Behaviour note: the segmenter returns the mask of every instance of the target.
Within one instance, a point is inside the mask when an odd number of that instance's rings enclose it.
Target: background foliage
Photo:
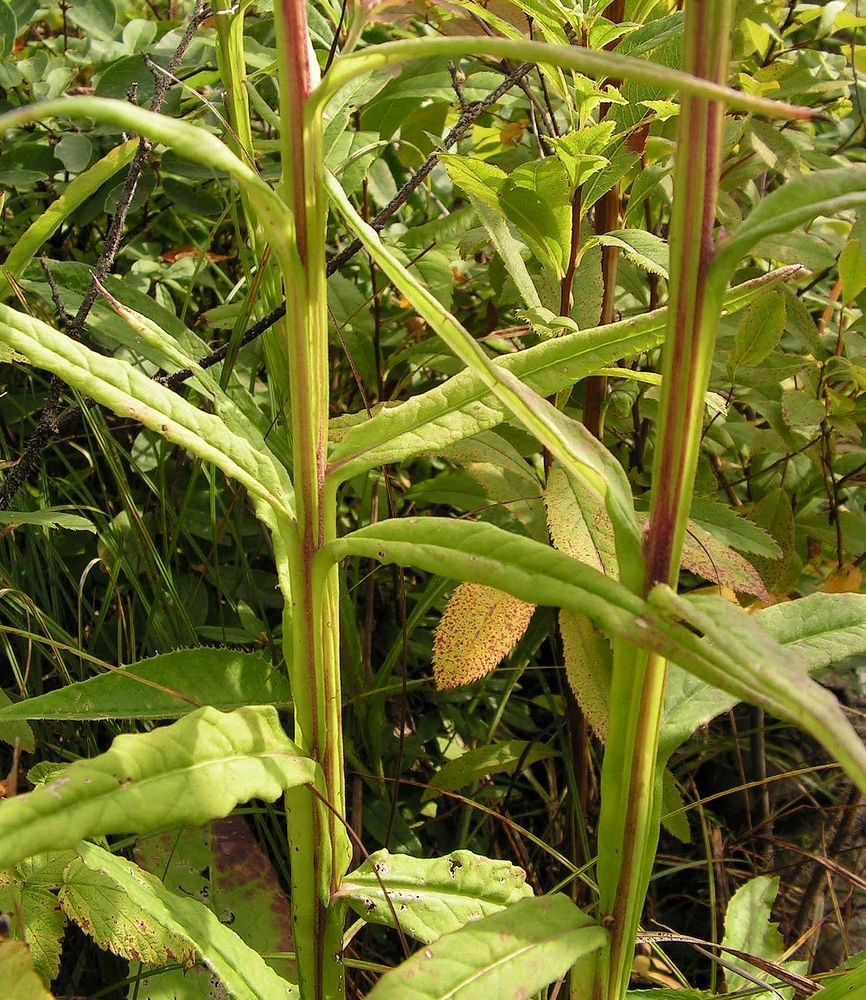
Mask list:
[[[364,220],[386,211],[383,240],[493,358],[572,332],[642,315],[665,303],[676,100],[647,85],[597,81],[481,59],[426,59],[364,80],[328,109],[325,160]],[[135,422],[114,417],[63,388],[27,483],[0,519],[0,636],[5,662],[2,701],[46,696],[38,721],[0,720],[9,790],[46,780],[53,765],[103,753],[117,734],[150,732],[166,688],[226,709],[291,700],[281,674],[283,624],[272,547],[239,485]],[[584,901],[591,891],[574,873],[594,856],[598,754],[605,735],[604,674],[585,668],[608,657],[606,640],[576,619],[493,591],[350,557],[341,598],[350,825],[367,849],[431,857],[465,849],[518,863],[537,894],[566,884]],[[787,264],[803,267],[726,318],[720,330],[682,581],[684,589],[720,588],[746,606],[819,593],[862,592],[866,542],[866,217],[850,211],[762,241],[736,275],[740,283]],[[800,971],[825,972],[863,947],[860,799],[811,742],[752,709],[733,708],[672,753],[665,783],[666,828],[648,910],[654,921]],[[506,528],[612,571],[613,529],[602,508],[586,531],[575,531],[568,481],[524,431],[510,421],[427,455],[422,428],[414,459],[391,463],[387,406],[431,390],[463,367],[365,253],[345,254],[352,237],[336,214],[328,231],[332,428],[350,463],[352,434],[375,413],[383,428],[379,468],[350,475],[338,500],[342,532],[385,518],[436,512]],[[131,891],[124,854],[213,911],[282,973],[291,961],[284,891],[289,882],[280,802],[263,801],[204,828],[113,842],[121,858],[46,856],[0,881],[0,909],[28,922],[36,970],[59,994],[171,996],[200,928],[164,926],[160,947],[136,955],[88,909],[88,879],[112,893]],[[222,380],[268,436],[269,384],[262,376],[262,338],[236,351],[240,335],[263,315],[256,244],[246,234],[236,190],[221,174],[169,152],[150,150],[129,207],[120,247],[80,337],[100,352],[133,361],[148,377],[180,366],[147,332],[142,316],[177,339],[182,355],[201,358],[230,343]],[[740,90],[822,109],[821,119],[803,126],[732,114],[726,122],[718,224],[730,230],[786,179],[863,161],[865,60],[858,3],[739,2],[730,79]],[[226,134],[227,93],[216,59],[214,18],[203,21],[170,78],[164,77],[191,15],[185,5],[96,0],[58,5],[0,2],[0,111],[74,92],[149,103],[165,78],[164,111]],[[7,135],[0,157],[4,299],[55,325],[70,325],[100,259],[134,148],[120,127],[49,122]],[[605,47],[676,67],[682,50],[677,4],[627,2],[616,25],[606,3],[419,3],[373,5],[365,42],[423,33],[494,33]],[[622,464],[640,510],[649,486],[658,402],[658,327],[637,348],[601,336],[585,373],[609,366],[603,440]],[[274,24],[268,0],[256,0],[242,21],[257,168],[266,180],[278,179]],[[50,378],[4,353],[1,458],[8,471],[44,429]],[[360,875],[344,892],[371,923],[350,943],[351,989],[361,996],[400,953],[374,923],[391,919]],[[634,966],[644,985],[717,987],[719,967],[687,945],[649,942]],[[149,690],[114,688],[112,711],[63,696],[67,686],[138,661]],[[341,22],[340,5],[321,2],[307,8],[316,57],[325,69]],[[861,658],[849,658],[824,678],[856,712],[862,705]],[[457,125],[464,131],[411,191],[403,187]],[[586,390],[553,386],[566,415],[585,416]],[[503,860],[507,890],[489,912],[524,895],[524,883]],[[622,220],[603,226],[602,205],[616,187]],[[611,247],[619,250],[614,301],[605,298]],[[277,798],[264,775],[243,775],[264,801]],[[160,828],[157,802],[140,803],[152,829]],[[111,296],[140,316],[135,327],[114,308]],[[729,992],[751,981],[725,971]],[[576,747],[563,721],[584,734]]]

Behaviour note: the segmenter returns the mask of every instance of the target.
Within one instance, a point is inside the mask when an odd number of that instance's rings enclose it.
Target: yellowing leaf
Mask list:
[[[852,564],[845,564],[828,577],[820,589],[824,593],[832,594],[847,593],[859,593],[863,584],[863,574],[860,568]]]
[[[519,145],[523,137],[527,122],[525,118],[520,120],[509,122],[500,131],[500,140],[503,145],[508,146],[515,146]]]
[[[473,583],[463,583],[456,588],[449,600],[436,632],[433,653],[434,677],[438,689],[451,688],[476,681],[492,671],[517,642],[526,630],[535,606],[491,587]]]
[[[33,967],[29,950],[23,942],[9,940],[0,942],[0,983],[3,987],[4,1000],[51,1000],[52,995],[46,989]]]

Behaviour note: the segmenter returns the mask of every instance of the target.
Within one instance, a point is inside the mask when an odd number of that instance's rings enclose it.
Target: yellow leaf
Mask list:
[[[517,642],[526,630],[535,606],[490,587],[473,583],[463,583],[458,586],[451,596],[436,631],[433,652],[434,679],[439,689],[451,688],[476,681],[492,671]]]
[[[846,564],[839,568],[826,579],[820,590],[825,593],[860,593],[863,582],[863,574],[860,568],[852,564]]]
[[[503,145],[513,147],[519,145],[523,137],[527,120],[523,119],[507,123],[500,131],[500,140]]]

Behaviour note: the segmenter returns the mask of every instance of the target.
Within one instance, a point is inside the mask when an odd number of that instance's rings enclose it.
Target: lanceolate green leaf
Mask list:
[[[546,545],[487,524],[440,518],[409,517],[382,521],[327,544],[320,553],[320,574],[332,562],[350,555],[360,555],[387,563],[416,567],[441,575],[494,587],[529,603],[565,607],[584,613],[614,632],[635,636],[639,631],[631,626],[631,619],[645,609],[645,603],[616,581]]]
[[[101,355],[55,330],[39,320],[0,304],[0,340],[22,354],[34,365],[49,371],[73,387],[122,416],[139,420],[147,427],[213,464],[246,487],[252,495],[276,512],[288,518],[292,516],[292,487],[285,472],[271,456],[258,450],[241,435],[229,429],[219,417],[203,412],[177,394],[147,378],[143,373],[125,361]]]
[[[139,957],[144,949],[165,955],[164,962],[179,961],[184,964],[200,963],[220,980],[232,997],[242,1000],[290,1000],[299,996],[296,987],[282,979],[268,967],[258,953],[245,944],[202,903],[170,893],[159,880],[131,862],[114,856],[93,844],[81,844],[78,850],[84,865],[71,865],[60,897],[66,913],[81,924],[101,945],[130,958]]]
[[[660,653],[713,686],[805,729],[838,759],[858,786],[866,790],[866,749],[846,719],[833,695],[808,678],[808,663],[790,655],[743,610],[719,598],[682,598],[666,587],[655,587],[646,603],[616,581],[550,547],[492,526],[439,518],[404,518],[382,521],[326,545],[321,552],[318,572],[321,577],[331,563],[350,554],[420,568],[432,573],[489,585],[532,603],[570,609],[588,617],[603,628],[637,646]],[[680,618],[703,634],[703,638],[676,622]]]
[[[225,172],[242,187],[256,210],[258,221],[265,229],[276,253],[288,266],[296,266],[297,258],[293,243],[293,222],[290,210],[252,168],[236,156],[215,136],[203,129],[182,121],[152,112],[122,100],[84,96],[71,96],[60,99],[28,105],[0,115],[0,133],[33,122],[57,117],[86,118],[122,127],[171,148],[180,156],[213,169]]]
[[[288,680],[263,655],[222,648],[179,649],[138,662],[0,709],[0,723],[14,719],[59,719],[72,720],[122,718],[178,718],[205,704],[226,712],[249,705],[273,705],[279,708],[287,708],[291,702]]]
[[[348,900],[357,913],[368,921],[394,927],[395,912],[404,932],[424,943],[428,943],[471,922],[500,911],[532,893],[524,871],[508,862],[484,858],[463,849],[440,858],[418,859],[382,850],[372,855],[342,882],[338,896]]]
[[[507,909],[440,938],[385,975],[368,995],[370,1000],[508,1000],[531,996],[566,973],[581,957],[603,949],[609,937],[604,929],[592,923],[566,896],[558,895],[522,900]]]
[[[257,797],[273,802],[286,788],[313,783],[318,769],[312,760],[302,757],[283,732],[273,707],[248,707],[226,714],[206,706],[165,727],[143,734],[118,736],[107,752],[91,760],[82,760],[68,766],[59,776],[31,792],[0,802],[0,868],[42,851],[74,847],[81,839],[100,834],[148,831],[174,825],[196,825],[228,814],[238,803]]]
[[[494,396],[486,384],[473,372],[466,370],[431,390],[396,406],[382,409],[371,418],[353,426],[333,447],[328,474],[333,483],[343,481],[369,468],[439,450],[498,424],[510,417],[509,409]],[[634,318],[564,336],[492,362],[506,369],[542,396],[550,396],[615,361],[657,347],[663,340],[667,312],[664,308]],[[786,267],[731,289],[724,302],[729,312],[740,311],[767,286],[789,279],[799,268]]]
[[[677,92],[725,102],[729,107],[782,118],[805,119],[812,117],[812,111],[744,93],[646,60],[583,47],[551,45],[528,41],[479,36],[429,38],[384,43],[335,60],[331,70],[312,96],[309,113],[314,114],[348,82],[359,76],[414,59],[435,56],[454,58],[469,55],[489,55],[502,59],[535,62],[583,73],[650,84],[666,92]]]
[[[459,790],[488,775],[504,772],[511,775],[518,767],[523,769],[538,761],[558,756],[558,751],[540,742],[532,743],[522,740],[505,740],[491,745],[475,748],[446,763],[431,776],[428,789],[422,794],[422,801],[437,798],[441,790]]]
[[[586,482],[601,495],[615,528],[615,540],[622,579],[636,592],[642,584],[642,562],[639,536],[628,479],[619,464],[601,443],[581,424],[572,420],[504,367],[494,365],[474,338],[466,331],[455,317],[443,309],[429,291],[388,251],[375,231],[359,216],[337,184],[329,178],[329,193],[339,212],[360,238],[372,257],[409,300],[431,327],[502,403],[575,478]]]
[[[6,258],[0,276],[0,297],[8,291],[9,285],[7,274],[13,278],[19,277],[43,244],[50,238],[77,207],[93,196],[102,185],[131,161],[138,144],[137,140],[131,139],[116,147],[85,171],[74,178],[59,197],[33,222],[19,239]]]
[[[819,216],[830,216],[846,210],[866,206],[866,165],[854,165],[838,169],[817,171],[799,176],[785,184],[762,200],[730,237],[720,245],[709,271],[709,284],[715,295],[720,295],[740,262],[758,242],[770,235],[789,232]]]

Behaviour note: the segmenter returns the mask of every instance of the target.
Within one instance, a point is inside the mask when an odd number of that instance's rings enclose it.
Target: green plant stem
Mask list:
[[[286,798],[292,862],[292,904],[301,992],[305,1000],[340,998],[345,990],[341,948],[343,909],[331,902],[351,859],[350,843],[338,817],[346,816],[338,645],[338,597],[336,569],[327,574],[322,586],[314,586],[313,562],[318,551],[337,532],[334,508],[324,500],[328,409],[327,303],[325,243],[327,217],[320,115],[305,115],[305,108],[314,80],[303,0],[283,0],[275,4],[278,46],[282,171],[280,192],[293,211],[298,267],[282,274],[287,300],[286,322],[293,465],[298,530],[287,553],[291,568],[292,618],[287,659],[291,663],[296,742],[323,767],[328,810],[306,790],[291,791]]]
[[[644,544],[647,591],[658,582],[676,586],[702,435],[704,402],[712,361],[718,312],[704,309],[704,290],[711,260],[724,105],[707,92],[683,94],[678,136],[678,151],[670,238],[671,275],[660,414],[649,519]],[[621,1000],[628,988],[635,938],[657,846],[661,795],[657,754],[666,671],[666,658],[617,641],[614,662],[611,703],[627,707],[613,712],[602,778],[602,813],[599,832],[600,907],[603,917],[611,923],[611,945],[607,1000]],[[719,85],[727,78],[729,42],[733,11],[732,0],[692,0],[686,8],[684,66],[688,72]]]

